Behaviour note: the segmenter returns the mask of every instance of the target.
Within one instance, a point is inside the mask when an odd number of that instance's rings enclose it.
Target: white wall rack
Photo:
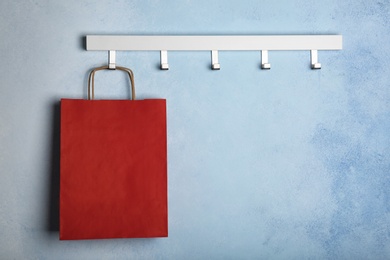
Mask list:
[[[271,68],[268,58],[268,51],[275,51],[306,50],[311,52],[311,69],[320,69],[321,65],[318,61],[318,50],[342,50],[342,35],[231,35],[209,36],[161,36],[121,35],[86,35],[86,49],[89,51],[109,51],[109,68],[115,69],[115,63],[116,51],[160,51],[160,68],[163,70],[169,70],[168,59],[168,51],[211,51],[211,68],[214,70],[220,70],[220,65],[218,59],[218,51],[261,51],[261,69],[267,69]]]

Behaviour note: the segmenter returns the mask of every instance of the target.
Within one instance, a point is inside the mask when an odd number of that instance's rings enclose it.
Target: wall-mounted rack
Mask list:
[[[220,70],[220,65],[218,59],[218,51],[261,51],[261,69],[270,69],[271,66],[268,60],[268,51],[308,50],[311,54],[311,69],[320,69],[321,65],[318,61],[318,50],[342,50],[342,35],[268,35],[270,36],[252,35],[206,36],[138,36],[116,35],[87,35],[86,40],[86,49],[94,51],[109,51],[109,68],[115,69],[116,65],[115,63],[116,51],[160,51],[160,68],[163,70],[169,70],[168,59],[168,51],[211,51],[211,68],[214,70]]]

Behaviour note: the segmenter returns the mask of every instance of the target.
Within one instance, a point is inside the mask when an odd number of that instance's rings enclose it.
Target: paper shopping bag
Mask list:
[[[111,238],[135,238],[164,237],[168,236],[167,183],[167,150],[166,101],[162,99],[136,100],[87,100],[61,99],[60,190],[60,240]],[[93,82],[94,70],[90,77]]]

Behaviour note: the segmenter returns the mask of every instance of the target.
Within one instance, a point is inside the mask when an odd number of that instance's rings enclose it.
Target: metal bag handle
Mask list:
[[[103,67],[98,67],[92,70],[89,75],[88,84],[88,100],[94,100],[94,80],[95,72],[100,71],[98,70],[103,70],[107,69],[112,70],[108,67],[110,66],[101,66]],[[131,96],[132,100],[135,100],[135,92],[134,75],[131,69],[126,68],[124,67],[116,66],[116,69],[119,70],[127,72],[128,75],[130,79],[131,87],[130,85],[131,92]]]

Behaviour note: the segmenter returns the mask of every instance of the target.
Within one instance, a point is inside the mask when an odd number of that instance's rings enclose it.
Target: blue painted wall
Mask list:
[[[21,1],[1,0],[0,8],[0,259],[364,259],[390,259],[390,30],[390,4],[389,0],[367,1],[360,0],[234,1],[160,1],[156,0],[114,1],[57,1],[39,0]],[[341,51],[319,52],[322,70],[309,70],[309,52],[270,52],[271,71],[260,71],[260,52],[220,52],[221,71],[210,71],[210,52],[183,52],[169,53],[170,71],[158,70],[159,56],[157,52],[118,52],[117,63],[134,69],[138,98],[167,98],[168,112],[169,202],[169,239],[129,239],[82,241],[59,241],[56,196],[58,192],[58,102],[60,98],[85,98],[87,73],[91,68],[107,63],[106,52],[85,52],[84,36],[88,34],[343,34],[345,48]],[[96,75],[97,95],[103,98],[127,98],[126,79],[121,73],[103,72]]]

